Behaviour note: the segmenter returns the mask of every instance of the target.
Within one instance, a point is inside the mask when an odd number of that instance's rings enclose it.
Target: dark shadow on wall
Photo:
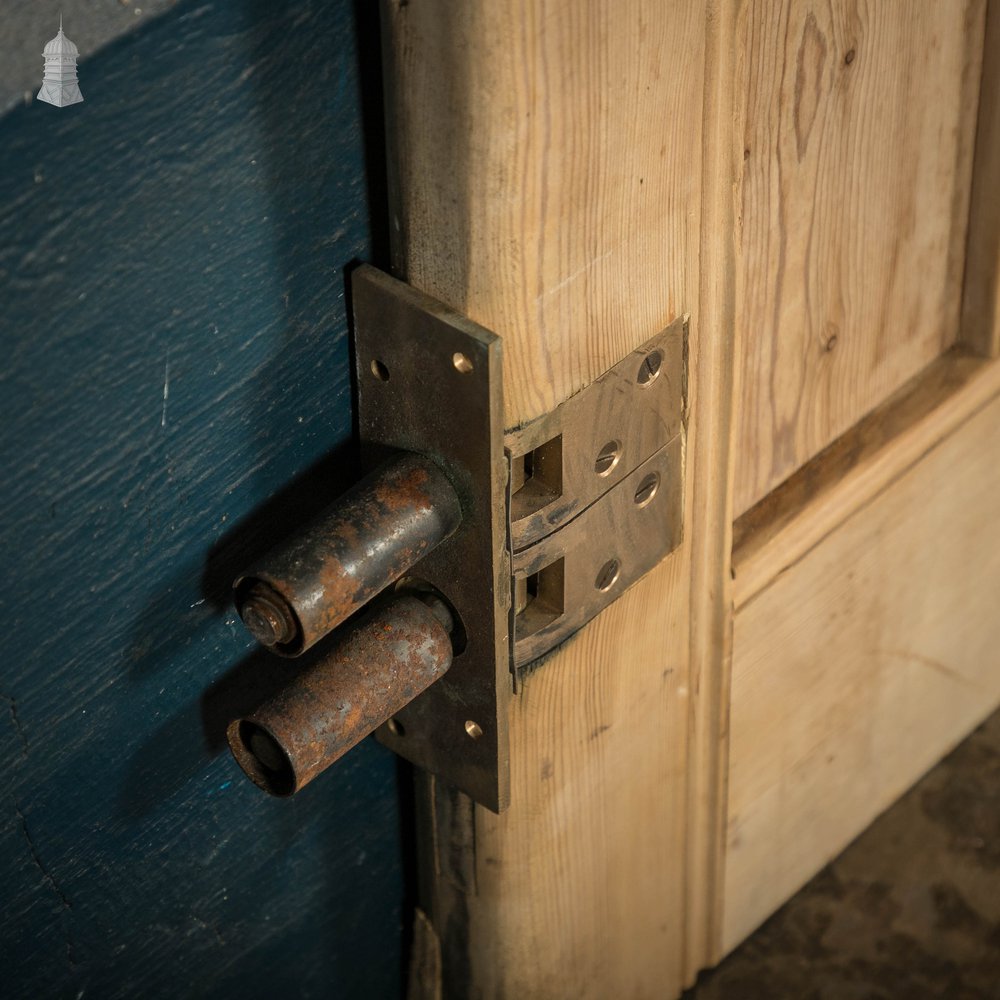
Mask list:
[[[375,997],[399,995],[403,887],[396,761],[370,740],[292,802],[270,800],[244,780],[220,743],[225,717],[277,682],[287,665],[255,652],[228,605],[230,576],[342,490],[355,475],[344,269],[352,260],[384,260],[371,230],[381,203],[370,86],[379,43],[354,0],[215,3],[189,0],[81,63],[82,106],[20,106],[0,120],[0,466],[0,544],[13,586],[0,594],[6,633],[2,692],[11,706],[9,793],[0,825],[0,874],[7,896],[0,931],[5,996],[203,997]]]

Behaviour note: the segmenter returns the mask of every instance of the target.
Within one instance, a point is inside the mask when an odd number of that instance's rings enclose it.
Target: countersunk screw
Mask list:
[[[609,590],[617,580],[620,574],[621,564],[617,558],[612,558],[605,563],[599,571],[595,581],[595,588],[602,592]]]
[[[291,642],[296,636],[298,629],[294,615],[284,599],[271,588],[258,583],[251,591],[239,609],[240,616],[251,635],[264,646],[270,647]]]
[[[659,350],[655,350],[645,357],[641,363],[637,378],[639,385],[643,387],[647,386],[653,382],[659,374],[663,359],[663,354]]]
[[[597,475],[604,477],[608,475],[618,464],[621,454],[621,444],[617,441],[610,441],[602,447],[595,461],[594,469]]]
[[[643,507],[649,504],[655,495],[659,487],[660,477],[658,473],[654,472],[645,476],[639,485],[634,495],[634,500],[637,506]]]

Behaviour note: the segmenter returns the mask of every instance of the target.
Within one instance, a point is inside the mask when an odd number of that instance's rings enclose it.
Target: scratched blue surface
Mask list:
[[[257,653],[228,608],[228,584],[240,566],[342,488],[354,473],[343,275],[353,260],[372,259],[373,149],[364,139],[361,74],[377,74],[377,40],[367,12],[359,29],[351,2],[187,2],[79,65],[85,104],[59,109],[35,102],[0,118],[0,545],[5,571],[0,596],[0,739],[5,764],[0,835],[0,990],[4,997],[390,997],[399,995],[403,888],[396,760],[371,740],[293,801],[272,801],[242,778],[222,744],[225,720],[271,688],[288,665]]]

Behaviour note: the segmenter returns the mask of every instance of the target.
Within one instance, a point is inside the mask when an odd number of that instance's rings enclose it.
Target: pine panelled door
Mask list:
[[[0,956],[7,997],[410,997],[414,1000],[671,999],[737,945],[1000,703],[1000,640],[1000,4],[995,0],[676,0],[382,0],[381,4],[186,0],[79,64],[86,102],[63,109],[25,104],[0,119],[0,456],[0,544],[7,563],[2,680],[6,761]],[[503,427],[520,435],[672,323],[683,328],[683,440],[672,490],[677,543],[663,560],[572,637],[509,679],[509,806],[497,813],[369,739],[289,801],[267,798],[244,778],[225,748],[225,727],[276,689],[291,668],[255,646],[231,606],[232,578],[356,479],[349,320],[350,273],[369,261],[502,338]],[[427,403],[447,420],[454,402],[430,386]]]

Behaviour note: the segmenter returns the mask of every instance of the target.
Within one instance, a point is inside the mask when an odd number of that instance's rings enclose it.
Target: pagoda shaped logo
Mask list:
[[[79,87],[77,77],[77,66],[78,50],[76,45],[63,34],[61,15],[58,34],[45,45],[43,52],[45,62],[43,84],[37,96],[38,100],[60,107],[80,103],[84,100]]]

